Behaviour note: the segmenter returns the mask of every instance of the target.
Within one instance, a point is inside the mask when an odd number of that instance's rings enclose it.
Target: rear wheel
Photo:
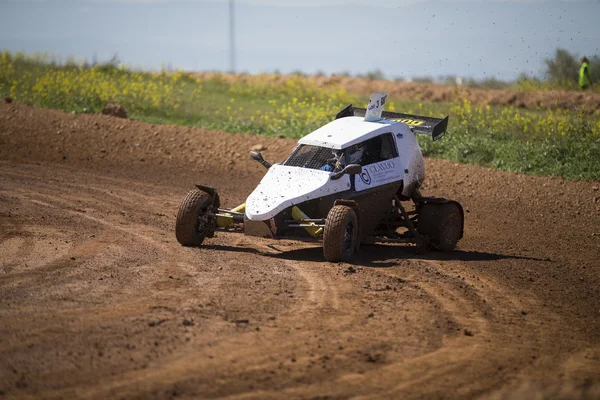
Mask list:
[[[454,203],[427,203],[420,209],[418,220],[418,232],[429,237],[429,242],[431,246],[438,250],[447,252],[455,249],[457,244],[461,237],[463,228],[463,219],[458,205]]]
[[[354,253],[358,238],[358,220],[355,212],[351,207],[343,205],[335,205],[329,212],[326,220],[323,237],[323,247],[325,259],[331,262],[348,261]]]
[[[205,192],[197,189],[194,189],[186,194],[180,205],[176,220],[176,226],[175,228],[177,241],[184,246],[199,246],[203,241],[206,236],[213,236],[215,225],[215,219],[207,215],[210,207],[219,208],[219,199],[215,193],[214,201],[212,196]]]

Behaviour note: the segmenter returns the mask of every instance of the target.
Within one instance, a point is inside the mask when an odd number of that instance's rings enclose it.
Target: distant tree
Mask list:
[[[486,88],[489,89],[503,89],[509,86],[506,82],[499,80],[495,78],[488,78],[481,80],[479,83],[480,87]]]
[[[435,80],[431,77],[427,76],[424,76],[420,77],[414,77],[412,78],[412,82],[419,83],[433,83],[434,81]]]
[[[548,79],[556,83],[572,84],[572,83],[577,82],[580,63],[577,57],[564,49],[557,48],[554,57],[544,59],[544,63],[546,64],[546,70],[545,74]]]
[[[458,83],[457,77],[454,75],[448,75],[444,76],[439,76],[437,80],[445,85],[457,85]]]
[[[384,80],[385,78],[385,74],[379,69],[375,69],[375,70],[367,72],[364,76],[366,79],[373,80]]]
[[[347,77],[351,77],[352,76],[350,72],[346,70],[338,72],[336,72],[335,75]]]
[[[480,82],[477,80],[473,78],[469,77],[465,77],[463,78],[459,78],[461,83],[460,84],[459,86],[471,87],[476,88],[480,88],[481,86]]]
[[[65,67],[68,69],[73,69],[78,67],[80,65],[75,57],[75,56],[69,56],[66,60],[64,64],[64,68]]]
[[[118,70],[118,67],[120,63],[120,60],[118,56],[118,53],[114,53],[110,60],[99,64],[97,64],[99,70],[103,72],[110,72]]]

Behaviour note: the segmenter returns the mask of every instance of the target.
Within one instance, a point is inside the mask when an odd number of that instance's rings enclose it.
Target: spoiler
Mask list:
[[[428,117],[416,115],[399,113],[394,112],[382,111],[382,119],[394,122],[401,122],[407,124],[414,133],[418,133],[430,135],[434,141],[442,137],[446,132],[449,117],[441,118]],[[348,105],[336,115],[336,119],[338,119],[350,116],[357,116],[364,117],[366,113],[366,109],[353,107],[352,105]]]

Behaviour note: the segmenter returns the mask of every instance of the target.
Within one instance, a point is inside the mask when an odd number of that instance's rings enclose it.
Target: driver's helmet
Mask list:
[[[352,146],[347,149],[347,156],[348,154],[347,160],[348,164],[358,164],[362,158],[364,154],[364,148],[361,144],[357,144]]]

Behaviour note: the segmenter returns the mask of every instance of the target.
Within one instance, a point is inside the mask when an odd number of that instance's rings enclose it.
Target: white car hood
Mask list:
[[[349,175],[345,175],[336,180],[330,180],[330,172],[304,168],[280,165],[276,164],[271,167],[256,188],[246,200],[246,217],[251,220],[267,220],[273,217],[286,208],[310,200],[351,189]]]

